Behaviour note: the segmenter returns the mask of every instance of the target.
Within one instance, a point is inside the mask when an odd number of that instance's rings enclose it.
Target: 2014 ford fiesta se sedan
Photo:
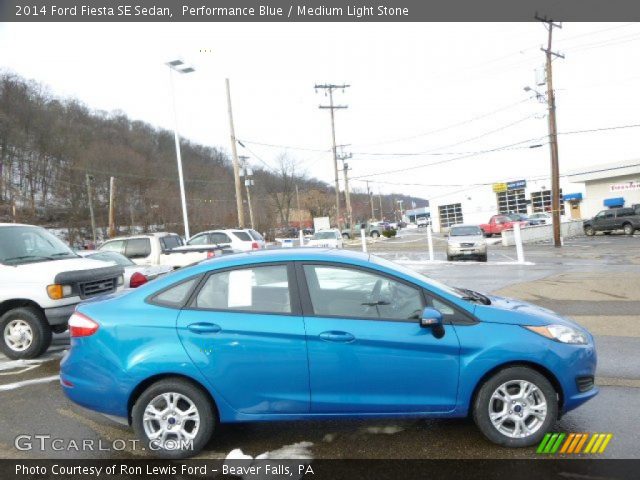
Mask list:
[[[81,304],[70,320],[71,348],[61,364],[61,385],[68,398],[92,410],[126,418],[150,450],[163,457],[182,458],[198,453],[210,440],[219,422],[410,417],[472,417],[481,431],[490,440],[505,447],[534,446],[564,412],[574,409],[597,394],[594,384],[596,353],[592,336],[580,326],[548,310],[522,302],[447,286],[373,255],[341,251],[304,249],[269,250],[219,257],[176,272],[125,293]]]

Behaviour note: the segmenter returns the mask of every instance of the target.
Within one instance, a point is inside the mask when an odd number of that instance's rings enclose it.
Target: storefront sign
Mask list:
[[[508,182],[507,184],[507,189],[510,190],[526,188],[526,180],[519,180],[517,181]]]
[[[610,191],[612,192],[616,192],[632,190],[636,190],[640,189],[640,181],[631,181],[626,183],[614,184],[610,185]]]
[[[494,183],[493,186],[493,190],[495,193],[499,193],[507,191],[507,187],[508,188],[506,183]]]

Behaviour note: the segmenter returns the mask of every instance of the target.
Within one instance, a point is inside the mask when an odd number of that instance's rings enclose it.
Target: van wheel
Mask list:
[[[628,223],[625,223],[623,227],[624,233],[627,235],[633,235],[634,233],[634,229],[632,225]]]
[[[584,228],[584,231],[585,235],[589,236],[593,236],[595,235],[595,231],[593,227],[592,226],[588,226]]]
[[[50,327],[41,312],[34,308],[30,307],[23,307],[10,310],[3,315],[0,319],[0,332],[2,332],[2,340],[0,343],[0,350],[8,357],[12,359],[25,359],[36,358],[45,352],[51,344],[52,333]]]
[[[558,406],[557,393],[549,381],[541,373],[526,367],[511,367],[500,371],[485,382],[477,393],[473,406],[473,417],[476,424],[486,438],[499,445],[510,447],[524,447],[536,445],[555,422],[558,415]]]
[[[147,449],[157,456],[164,458],[178,459],[187,458],[197,454],[208,442],[212,435],[217,421],[211,401],[201,389],[188,381],[178,378],[167,378],[154,383],[144,391],[136,401],[132,410],[132,424],[136,433]]]

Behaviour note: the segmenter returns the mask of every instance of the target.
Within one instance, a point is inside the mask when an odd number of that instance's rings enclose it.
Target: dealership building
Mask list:
[[[549,177],[542,179],[516,179],[491,184],[470,186],[462,190],[435,196],[429,199],[429,209],[434,231],[445,231],[452,225],[458,223],[478,224],[487,223],[491,216],[498,214],[517,213],[528,214],[551,211],[551,182]],[[560,207],[563,220],[589,218],[601,210],[621,206],[630,206],[640,203],[640,160],[588,167],[562,175],[560,181],[560,190],[561,198]]]

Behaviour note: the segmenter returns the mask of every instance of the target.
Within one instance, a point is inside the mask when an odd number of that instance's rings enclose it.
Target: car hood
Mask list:
[[[541,326],[555,324],[563,325],[584,330],[584,329],[574,322],[548,309],[526,302],[520,300],[496,296],[487,296],[491,301],[491,305],[477,305],[474,313],[479,320],[486,322],[519,325]]]
[[[450,236],[448,241],[451,243],[480,243],[485,241],[483,237],[478,235],[470,235],[466,236]]]

